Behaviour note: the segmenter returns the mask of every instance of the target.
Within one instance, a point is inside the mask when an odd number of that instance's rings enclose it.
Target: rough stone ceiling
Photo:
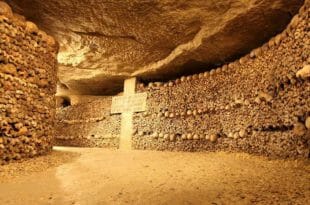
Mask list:
[[[121,90],[123,79],[132,76],[138,76],[144,80],[169,79],[184,74],[207,70],[211,67],[225,63],[242,55],[257,47],[285,28],[291,18],[302,4],[304,0],[164,0],[105,0],[7,0],[15,12],[25,15],[29,20],[37,23],[39,27],[55,37],[60,42],[59,67],[58,75],[60,82],[66,85],[72,93],[87,94],[110,94]]]

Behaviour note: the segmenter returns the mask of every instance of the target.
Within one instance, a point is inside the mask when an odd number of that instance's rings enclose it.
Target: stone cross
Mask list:
[[[147,93],[135,93],[136,85],[136,78],[131,78],[124,81],[124,96],[116,96],[112,98],[112,101],[111,114],[117,114],[121,113],[122,114],[121,119],[121,124],[120,143],[119,148],[122,149],[131,149],[131,141],[133,133],[133,113],[136,112],[141,112],[146,111],[146,103]]]

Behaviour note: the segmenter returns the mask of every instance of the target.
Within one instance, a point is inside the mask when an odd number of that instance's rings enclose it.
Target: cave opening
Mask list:
[[[61,103],[62,107],[66,108],[64,107],[67,107],[71,106],[71,103],[70,98],[63,98],[62,105]]]

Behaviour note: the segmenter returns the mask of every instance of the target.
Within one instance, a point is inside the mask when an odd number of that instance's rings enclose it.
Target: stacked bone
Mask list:
[[[134,114],[134,125],[136,132],[133,141],[133,148],[140,149],[175,150],[190,151],[213,151],[217,150],[240,151],[275,157],[308,157],[310,148],[309,118],[310,114],[310,73],[309,69],[310,59],[310,20],[309,1],[306,1],[299,14],[294,17],[285,31],[273,38],[266,44],[238,60],[211,71],[181,78],[167,83],[153,82],[146,86],[142,84],[138,86],[139,92],[148,92],[147,112]]]
[[[120,126],[120,115],[110,115],[110,109],[112,100],[111,97],[95,96],[74,96],[75,98],[79,97],[79,104],[57,109],[56,122],[56,145],[67,146],[90,147],[118,148],[119,144]]]
[[[56,57],[58,48],[53,38],[40,31],[33,23],[25,21],[21,16],[13,13],[8,5],[0,1],[0,103],[0,164],[4,164],[13,159],[18,159],[36,156],[48,152],[51,148],[54,127],[55,103],[54,96],[56,89]]]

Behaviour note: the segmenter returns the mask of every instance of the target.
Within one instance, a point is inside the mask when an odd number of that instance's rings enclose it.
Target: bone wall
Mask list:
[[[55,103],[54,95],[56,91],[56,56],[58,51],[58,47],[53,38],[40,31],[33,23],[26,21],[23,17],[12,13],[11,9],[4,3],[0,1],[0,102],[0,164],[4,164],[11,160],[31,157],[46,153],[51,150],[54,131]]]
[[[57,109],[56,126],[56,138],[55,145],[85,147],[95,147],[118,148],[119,144],[119,140],[121,120],[120,115],[110,115],[110,110],[112,99],[112,97],[82,96],[69,96],[75,101],[79,103],[70,106]]]
[[[171,150],[184,151],[215,151],[219,150],[245,152],[274,157],[309,157],[310,139],[310,59],[310,34],[309,1],[306,1],[305,5],[301,8],[299,14],[294,17],[285,31],[273,38],[267,43],[238,60],[211,71],[181,78],[167,83],[153,82],[147,85],[139,84],[138,92],[148,92],[147,106],[149,110],[145,113],[135,113],[134,119],[135,134],[133,138],[133,148],[138,149]]]

